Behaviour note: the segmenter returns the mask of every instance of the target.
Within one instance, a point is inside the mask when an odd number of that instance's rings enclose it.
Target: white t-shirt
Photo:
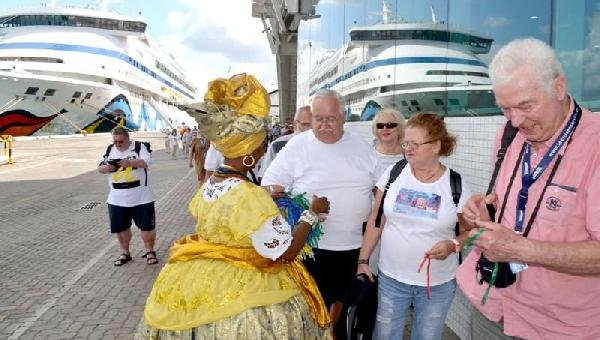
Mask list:
[[[131,168],[123,169],[119,168],[117,171],[108,174],[108,185],[110,190],[107,201],[108,204],[126,207],[135,206],[152,202],[155,200],[154,195],[146,176],[147,171],[142,168],[133,169]],[[134,150],[135,141],[131,141],[129,148],[123,152],[119,151],[116,146],[112,147],[107,159],[135,159],[140,158],[144,160],[149,167],[152,158],[146,147],[142,143],[139,157]],[[130,183],[139,181],[139,186],[125,189],[115,189],[113,183]]]
[[[315,136],[311,130],[299,134],[290,140],[268,167],[262,180],[262,185],[280,185],[296,193],[306,193],[306,197],[310,199],[314,195],[327,197],[330,203],[330,211],[323,225],[324,233],[319,241],[318,248],[330,250],[347,250],[360,248],[362,240],[362,224],[366,221],[371,210],[372,190],[382,171],[379,160],[371,147],[359,137],[346,130],[339,141],[333,144],[322,143]]]
[[[282,136],[273,141],[269,146],[267,150],[263,156],[260,165],[260,169],[258,173],[258,177],[263,177],[266,170],[271,163],[275,158],[280,150],[285,146],[290,139],[297,135],[297,133],[293,133],[295,134],[290,134]]]
[[[411,285],[427,286],[427,275],[426,266],[417,274],[417,269],[426,251],[441,240],[450,240],[456,237],[454,229],[457,219],[457,213],[461,212],[471,193],[462,175],[462,192],[457,209],[453,201],[450,184],[450,174],[449,167],[435,183],[422,183],[415,178],[408,163],[400,175],[390,186],[384,202],[384,213],[386,220],[381,237],[381,250],[379,260],[379,271],[400,282]],[[430,281],[431,286],[442,284],[453,279],[458,265],[458,255],[451,254],[444,260],[431,260]],[[386,170],[377,183],[377,187],[383,191],[388,180],[392,165]]]
[[[381,162],[382,166],[383,169],[387,169],[389,166],[393,165],[399,161],[400,160],[404,158],[404,154],[402,153],[395,155],[391,155],[383,154],[375,150],[376,155],[378,156]]]

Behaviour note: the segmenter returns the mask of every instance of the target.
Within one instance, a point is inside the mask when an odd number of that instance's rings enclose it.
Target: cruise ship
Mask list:
[[[45,5],[35,8],[14,10],[0,15],[0,115],[0,134],[16,136],[105,132],[120,124],[132,130],[155,131],[175,127],[182,123],[192,126],[197,124],[192,118],[176,106],[196,100],[197,90],[185,76],[185,72],[172,56],[150,40],[146,33],[147,23],[140,19],[126,16],[108,10],[105,3],[84,8]]]
[[[436,21],[433,9],[431,22],[398,22],[391,20],[391,11],[384,1],[381,22],[371,26],[351,28],[349,33],[350,39],[343,47],[335,51],[328,51],[312,66],[307,85],[310,99],[321,88],[333,89],[343,95],[347,104],[346,121],[371,120],[380,107],[394,107],[407,115],[420,111],[431,111],[445,114],[478,115],[496,112],[491,84],[486,65],[478,58],[477,54],[487,54],[490,50],[493,40],[485,36],[449,26],[445,23]],[[305,102],[302,97],[298,102]]]

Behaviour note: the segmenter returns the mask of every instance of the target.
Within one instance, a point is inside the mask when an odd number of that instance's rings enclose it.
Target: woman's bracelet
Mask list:
[[[369,260],[368,258],[366,259],[358,259],[357,264],[369,264]]]

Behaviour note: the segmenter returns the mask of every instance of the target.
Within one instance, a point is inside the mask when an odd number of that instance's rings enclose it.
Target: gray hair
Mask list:
[[[513,40],[498,51],[489,66],[489,73],[493,85],[505,84],[510,81],[518,68],[525,64],[533,74],[540,87],[550,94],[554,94],[554,80],[559,76],[564,76],[564,72],[560,63],[554,51],[549,45],[542,41],[534,38],[524,38]]]
[[[120,135],[125,136],[128,138],[129,138],[129,134],[127,129],[125,127],[121,126],[117,126],[111,130],[111,135]]]
[[[318,90],[314,97],[313,102],[313,104],[315,100],[319,98],[332,97],[337,101],[339,108],[339,112],[342,117],[345,118],[345,103],[344,99],[337,91],[329,89],[321,89],[319,90]],[[314,107],[313,110],[314,112]]]
[[[294,120],[297,120],[298,118],[298,117],[302,111],[307,111],[312,112],[311,109],[312,108],[308,105],[304,105],[306,106],[299,107],[296,112],[294,116]]]

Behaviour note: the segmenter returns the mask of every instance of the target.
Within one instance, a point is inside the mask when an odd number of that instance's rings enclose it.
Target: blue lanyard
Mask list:
[[[542,174],[551,162],[554,157],[565,143],[569,140],[578,122],[581,113],[581,109],[574,101],[574,110],[567,124],[557,139],[531,174],[531,167],[530,163],[531,155],[531,143],[525,143],[525,148],[523,156],[522,171],[522,187],[518,194],[518,198],[516,214],[515,232],[522,233],[525,216],[525,210],[528,197],[528,191],[531,186]]]

